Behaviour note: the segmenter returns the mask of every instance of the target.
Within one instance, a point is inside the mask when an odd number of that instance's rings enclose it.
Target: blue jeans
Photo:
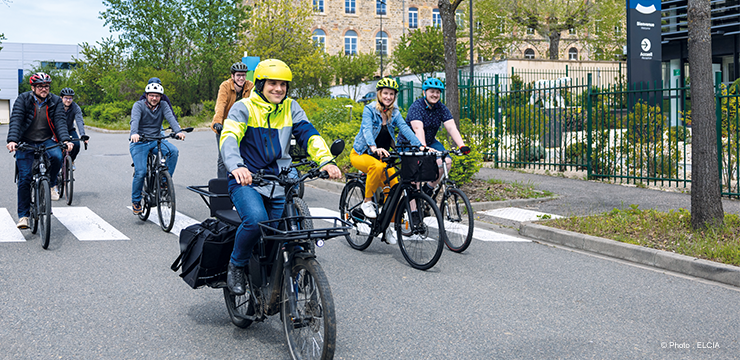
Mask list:
[[[134,165],[135,170],[132,185],[132,203],[139,203],[142,198],[142,193],[143,184],[147,171],[147,157],[150,152],[157,152],[157,141],[150,141],[148,142],[142,142],[130,143],[130,151]],[[177,163],[179,152],[175,146],[163,139],[161,148],[163,156],[166,158],[166,163],[170,175],[174,174],[175,168]]]
[[[258,224],[260,222],[282,217],[285,201],[285,197],[273,198],[271,199],[260,194],[251,186],[242,186],[236,183],[235,179],[231,178],[229,181],[229,190],[231,199],[242,221],[236,232],[234,246],[230,261],[237,267],[243,267],[247,265],[252,254],[252,250],[258,241],[261,235]]]
[[[34,156],[32,151],[16,151],[16,165],[18,169],[17,194],[17,210],[19,218],[30,216],[30,209],[31,189],[33,177],[33,166]],[[62,161],[62,152],[60,148],[56,148],[51,150],[45,151],[50,160],[50,166],[47,170],[47,174],[50,179],[50,187],[56,186],[57,180],[57,176],[60,170]],[[28,144],[37,148],[41,145],[50,146],[57,144],[52,138],[43,142],[28,142]]]

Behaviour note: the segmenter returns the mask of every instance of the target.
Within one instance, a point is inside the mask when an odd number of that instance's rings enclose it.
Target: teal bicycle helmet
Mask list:
[[[422,90],[425,91],[428,89],[438,89],[442,92],[445,88],[444,83],[438,79],[436,78],[429,78],[424,81],[422,85]]]

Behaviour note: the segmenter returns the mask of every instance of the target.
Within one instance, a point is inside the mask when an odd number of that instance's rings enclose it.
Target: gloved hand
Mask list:
[[[471,151],[471,149],[467,146],[464,146],[460,147],[460,150],[463,155],[468,155]]]

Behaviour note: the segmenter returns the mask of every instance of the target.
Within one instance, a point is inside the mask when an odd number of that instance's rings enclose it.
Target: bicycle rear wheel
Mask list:
[[[157,208],[159,217],[160,225],[163,231],[168,232],[171,230],[174,224],[176,213],[176,208],[174,184],[168,171],[164,170],[158,173],[156,184],[155,182]]]
[[[445,242],[448,248],[454,252],[461,253],[467,249],[471,243],[474,230],[474,221],[473,210],[468,198],[463,191],[457,188],[447,188],[442,199],[440,210],[443,216],[445,234],[446,232]]]
[[[64,173],[64,179],[63,186],[60,187],[64,193],[67,205],[71,205],[73,200],[74,182],[74,178],[72,164],[72,160],[69,155],[65,157],[64,167],[62,170]]]
[[[363,183],[356,181],[350,181],[344,186],[340,199],[339,207],[341,219],[347,221],[354,226],[349,230],[350,234],[346,236],[346,240],[351,247],[360,251],[364,250],[371,244],[372,238],[370,235],[372,227],[371,221],[365,217],[360,207],[364,199],[365,187]]]
[[[29,226],[31,229],[32,234],[36,234],[38,230],[38,205],[37,207],[38,202],[36,198],[37,197],[36,193],[38,192],[38,188],[36,188],[37,184],[35,181],[31,183],[32,188],[31,193],[30,211],[29,222]]]
[[[51,206],[50,187],[48,182],[46,179],[42,179],[39,183],[37,204],[38,224],[42,241],[42,249],[48,249],[50,238]]]
[[[223,290],[225,303],[231,320],[234,325],[240,328],[246,328],[251,325],[253,321],[244,317],[248,316],[253,316],[255,312],[253,300],[249,292],[243,295],[236,295],[231,292],[228,287],[224,287]]]
[[[334,304],[328,280],[319,263],[313,258],[309,259],[295,258],[295,262],[290,270],[290,277],[283,280],[283,292],[281,308],[282,319],[288,345],[293,359],[333,359],[336,343],[336,324]],[[295,303],[295,312],[291,314],[291,303]]]
[[[398,243],[403,256],[412,267],[421,270],[428,270],[437,263],[442,253],[444,240],[444,228],[441,214],[434,202],[428,195],[419,192],[415,192],[401,200],[397,211],[395,224],[397,232]]]

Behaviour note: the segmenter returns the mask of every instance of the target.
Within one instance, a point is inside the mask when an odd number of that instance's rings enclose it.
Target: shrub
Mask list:
[[[517,137],[521,140],[526,139],[533,140],[537,140],[542,136],[544,129],[544,124],[548,123],[548,118],[545,112],[534,106],[528,105],[511,107],[506,109],[505,118],[505,122],[506,132]]]
[[[682,126],[673,126],[667,130],[666,134],[670,142],[678,142],[682,141],[687,143],[691,143],[691,136],[689,130]]]
[[[88,105],[87,110],[92,119],[105,123],[112,123],[124,120],[128,116],[130,115],[134,101],[118,101],[111,103],[107,103],[89,106]]]
[[[650,106],[641,100],[634,105],[633,110],[628,116],[627,141],[632,144],[638,144],[653,143],[662,139],[663,129],[665,122],[665,117],[662,113],[660,105]]]
[[[479,145],[473,142],[469,142],[465,135],[463,137],[465,144],[471,148],[471,152],[467,155],[460,156],[450,155],[453,161],[451,170],[449,172],[449,178],[459,185],[471,182],[474,175],[478,173],[482,165],[483,157],[479,149]],[[451,144],[446,132],[442,126],[437,136],[437,140],[441,142],[446,149],[456,148],[457,147]],[[462,130],[460,134],[466,134],[462,132]]]

